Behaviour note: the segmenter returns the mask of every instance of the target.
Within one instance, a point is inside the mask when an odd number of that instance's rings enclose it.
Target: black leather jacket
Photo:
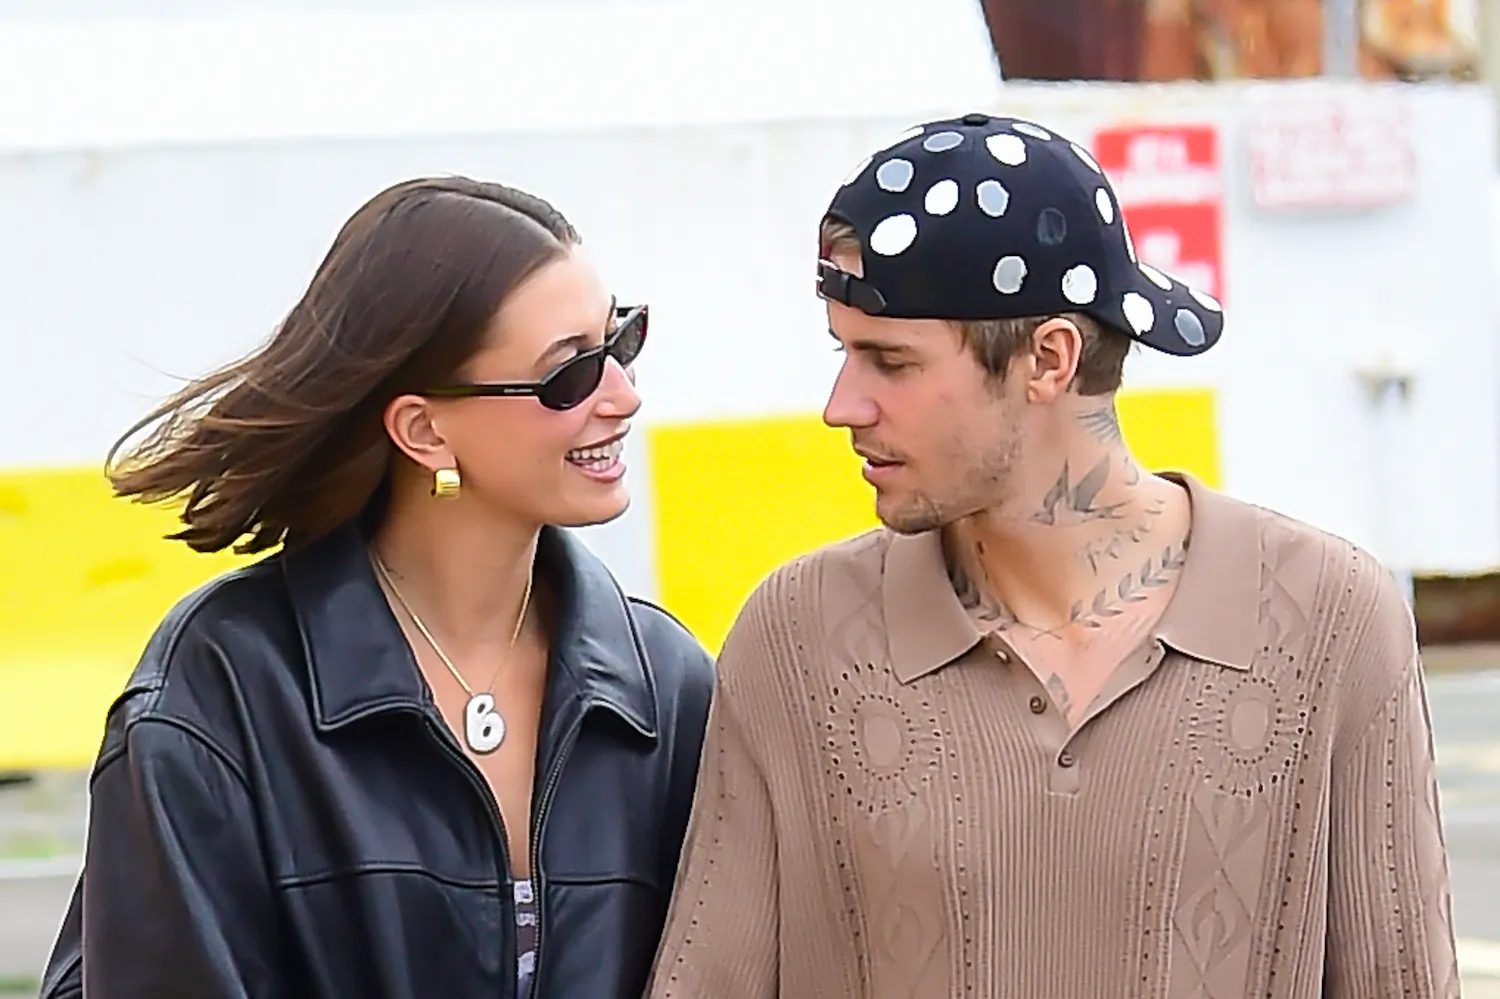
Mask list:
[[[440,717],[370,568],[359,531],[350,526],[294,555],[273,557],[210,584],[183,601],[159,627],[110,716],[94,772],[86,863],[44,978],[42,999],[89,995],[91,999],[407,999],[509,999],[517,988],[514,917],[506,850],[493,796]],[[534,879],[541,910],[535,999],[640,999],[658,943],[689,814],[713,676],[712,659],[681,625],[656,607],[624,596],[603,563],[566,532],[548,529],[539,544],[539,569],[559,597],[534,796]]]

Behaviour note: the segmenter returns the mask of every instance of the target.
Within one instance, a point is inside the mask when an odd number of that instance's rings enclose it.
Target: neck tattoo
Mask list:
[[[948,559],[949,576],[960,603],[973,615],[980,626],[999,632],[1019,632],[1025,637],[1034,639],[1047,638],[1063,639],[1067,632],[1094,632],[1105,628],[1111,619],[1121,617],[1134,605],[1146,602],[1153,592],[1167,585],[1185,564],[1188,543],[1184,541],[1167,545],[1147,557],[1137,570],[1128,572],[1111,582],[1102,583],[1090,599],[1075,601],[1071,606],[1066,620],[1049,627],[1021,621],[997,596],[984,578],[982,546],[976,546],[969,559],[954,552]]]

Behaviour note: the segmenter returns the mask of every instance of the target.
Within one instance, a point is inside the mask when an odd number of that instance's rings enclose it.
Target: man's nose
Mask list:
[[[846,362],[837,376],[822,414],[824,424],[836,428],[854,428],[873,426],[878,416],[878,409],[866,393],[859,390],[856,379],[851,376]]]

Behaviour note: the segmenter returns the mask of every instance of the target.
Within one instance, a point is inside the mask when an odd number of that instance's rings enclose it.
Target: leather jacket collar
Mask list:
[[[376,714],[397,710],[434,711],[431,695],[375,577],[360,527],[351,523],[281,561],[306,652],[316,723],[322,731],[336,730]],[[620,717],[643,738],[657,740],[657,698],[640,637],[623,593],[600,559],[565,530],[545,527],[538,543],[537,570],[552,587],[557,599],[545,709],[548,743],[576,709],[606,708]]]

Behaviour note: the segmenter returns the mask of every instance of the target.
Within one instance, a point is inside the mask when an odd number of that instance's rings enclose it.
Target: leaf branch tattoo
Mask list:
[[[1149,558],[1137,573],[1126,573],[1114,587],[1107,587],[1097,592],[1091,601],[1075,603],[1070,612],[1068,624],[1087,629],[1101,629],[1107,620],[1124,614],[1128,606],[1148,599],[1152,591],[1170,582],[1173,576],[1185,563],[1186,545],[1166,547],[1158,558]]]
[[[949,557],[949,575],[956,594],[962,606],[974,615],[979,624],[1002,630],[1014,624],[1016,620],[1001,603],[992,597],[980,587],[957,558]]]
[[[1118,519],[1121,510],[1129,504],[1123,502],[1104,505],[1096,505],[1099,494],[1108,480],[1111,459],[1106,457],[1100,461],[1074,485],[1072,481],[1070,467],[1065,461],[1060,475],[1043,500],[1041,509],[1032,515],[1031,521],[1049,526],[1072,526],[1093,521]]]
[[[954,553],[946,552],[949,577],[961,605],[972,614],[979,626],[1001,632],[1021,631],[1031,638],[1055,638],[1062,641],[1066,629],[1100,630],[1110,620],[1126,614],[1131,605],[1145,602],[1155,590],[1168,584],[1185,563],[1188,545],[1186,541],[1178,545],[1167,545],[1158,556],[1149,557],[1138,571],[1126,574],[1112,585],[1102,588],[1089,600],[1076,602],[1070,609],[1067,620],[1053,627],[1041,627],[1021,620],[1001,601],[978,583]],[[1149,526],[1139,529],[1143,534]]]

